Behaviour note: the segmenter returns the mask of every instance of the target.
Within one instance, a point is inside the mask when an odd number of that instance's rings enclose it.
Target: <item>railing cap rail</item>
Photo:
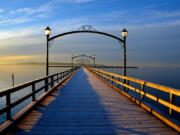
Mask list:
[[[141,84],[145,84],[146,86],[154,88],[165,92],[171,93],[175,95],[180,96],[180,90],[173,88],[165,86],[150,82],[134,78],[126,76],[120,75],[119,75],[112,73],[104,71],[97,69],[91,68],[91,69],[104,73],[117,77],[121,77],[120,78],[135,82]]]
[[[20,89],[24,88],[33,84],[34,83],[36,83],[48,78],[53,77],[51,76],[56,76],[56,75],[72,70],[70,69],[67,70],[62,72],[55,73],[48,76],[38,78],[24,83],[16,85],[16,86],[4,89],[0,90],[0,97],[4,96],[4,95],[18,91]]]

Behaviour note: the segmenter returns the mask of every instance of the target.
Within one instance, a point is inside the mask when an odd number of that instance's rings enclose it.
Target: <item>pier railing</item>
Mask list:
[[[77,69],[78,68],[73,68],[75,69],[72,69],[57,73],[44,77],[38,79],[22,84],[18,85],[14,87],[3,90],[0,91],[0,96],[1,100],[3,97],[5,101],[5,105],[0,107],[0,116],[3,115],[5,116],[6,114],[5,122],[2,122],[0,125],[0,133],[2,133],[5,129],[13,124],[26,113],[34,106],[48,95],[52,90],[56,88],[73,73],[73,71]],[[30,103],[12,116],[12,109],[25,101],[31,99]],[[14,100],[12,96],[13,93],[20,91],[24,91],[27,87],[28,89],[30,86],[31,90],[29,93],[29,88],[27,93],[26,91],[24,94],[25,95],[20,96],[20,98],[13,101],[11,100]],[[39,96],[35,94],[39,93],[40,91],[41,93]]]
[[[169,125],[180,132],[180,127],[179,122],[180,124],[180,102],[179,104],[180,96],[180,90],[178,90],[164,86],[157,84],[137,79],[130,77],[119,75],[112,73],[106,72],[98,69],[92,68],[88,68],[99,77],[118,91],[125,95],[138,104]]]

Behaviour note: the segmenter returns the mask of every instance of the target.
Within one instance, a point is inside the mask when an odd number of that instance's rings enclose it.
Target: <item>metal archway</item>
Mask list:
[[[45,30],[45,31],[47,38],[47,50],[46,65],[46,75],[50,74],[49,73],[48,66],[49,68],[48,64],[49,60],[48,56],[49,58],[49,50],[48,52],[49,41],[53,40],[53,39],[61,37],[67,35],[79,33],[90,33],[103,35],[117,40],[122,43],[123,43],[124,53],[124,64],[123,68],[124,72],[124,76],[126,76],[126,36],[123,37],[123,39],[120,38],[111,34],[110,34],[103,32],[97,31],[90,25],[83,25],[79,30],[75,31],[66,32],[61,34],[56,35],[52,37],[49,37],[51,32],[51,30],[48,26]],[[121,32],[126,32],[127,34],[127,32],[125,29]]]
[[[67,32],[53,36],[54,37],[49,38],[49,41],[53,40],[53,39],[67,35],[79,33],[91,33],[98,34],[110,37],[115,39],[123,43],[124,43],[124,39],[123,41],[122,39],[118,37],[107,33],[96,31],[89,31],[86,30],[82,31],[73,31]]]
[[[90,67],[90,60],[86,59],[78,59],[75,61],[82,62],[88,62],[88,63]]]
[[[72,67],[73,69],[74,62],[73,62],[75,58],[84,57],[86,57],[92,59],[94,62],[94,68],[95,66],[95,57],[96,59],[95,54],[91,56],[92,55],[80,54],[82,55],[77,55],[73,56],[72,54]]]

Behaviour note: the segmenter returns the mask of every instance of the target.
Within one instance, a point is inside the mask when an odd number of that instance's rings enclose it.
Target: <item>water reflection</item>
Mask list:
[[[12,73],[14,73],[15,77],[15,85],[23,83],[37,78],[45,76],[45,65],[0,65],[0,90],[6,88],[13,86],[12,85]],[[50,74],[63,71],[68,69],[70,68],[50,68]]]
[[[179,77],[180,72],[180,68],[176,67],[140,67],[136,69],[130,68],[131,69],[127,69],[127,76],[128,76],[151,82],[159,84],[170,87],[177,89],[180,89],[180,85],[179,80],[180,82],[180,75]],[[100,69],[102,70],[115,73],[118,74],[123,74],[123,70],[119,68],[103,68],[105,69]]]

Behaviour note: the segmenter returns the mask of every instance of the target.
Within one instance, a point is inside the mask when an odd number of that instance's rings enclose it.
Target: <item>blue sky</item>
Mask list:
[[[121,0],[28,0],[7,0],[1,2],[0,9],[0,63],[5,63],[31,61],[45,61],[45,42],[44,29],[48,24],[52,30],[52,35],[54,35],[68,31],[77,30],[84,24],[90,24],[98,31],[103,31],[121,37],[121,32],[124,27],[128,30],[127,45],[128,65],[145,65],[168,66],[180,66],[180,37],[180,0],[126,0],[128,1]],[[88,34],[79,34],[75,35],[71,35],[54,40],[50,49],[51,56],[50,57],[51,61],[64,61],[62,62],[70,61],[70,57],[72,53],[75,54],[85,53],[90,55],[95,53],[97,57],[97,62],[101,63],[116,64],[122,64],[123,49],[120,43],[112,39],[103,36]]]

